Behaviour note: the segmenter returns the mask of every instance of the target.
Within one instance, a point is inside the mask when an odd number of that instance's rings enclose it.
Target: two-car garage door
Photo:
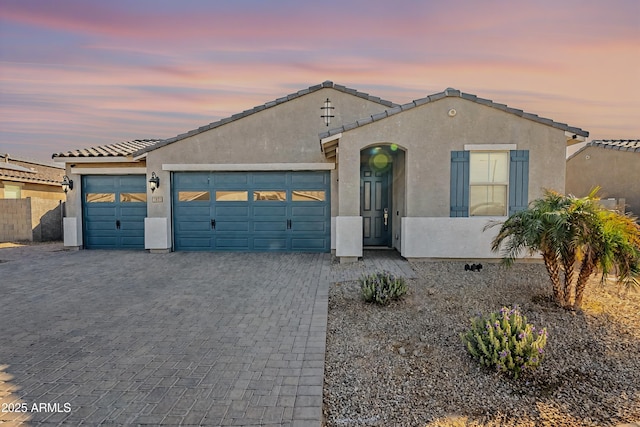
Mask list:
[[[175,172],[172,177],[173,196],[174,250],[207,251],[272,251],[295,252],[328,252],[330,248],[330,176],[328,172]]]

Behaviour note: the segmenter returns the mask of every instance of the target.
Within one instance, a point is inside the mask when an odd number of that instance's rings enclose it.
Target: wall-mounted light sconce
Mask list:
[[[156,172],[152,172],[151,178],[149,180],[149,187],[152,192],[156,191],[154,190],[158,188],[159,188],[159,184],[160,182],[159,177],[154,173]]]
[[[67,175],[65,175],[63,176],[63,180],[61,183],[62,188],[64,193],[66,194],[69,190],[73,190],[73,180],[70,180]]]
[[[331,102],[328,97],[324,103],[323,107],[321,107],[321,110],[323,110],[323,114],[320,117],[324,119],[326,126],[330,126],[329,125],[331,121],[331,118],[336,117],[330,113],[336,108],[332,106]]]

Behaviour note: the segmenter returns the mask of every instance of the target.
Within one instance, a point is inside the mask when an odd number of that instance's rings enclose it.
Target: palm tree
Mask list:
[[[606,210],[599,205],[596,188],[588,196],[581,198],[566,196],[550,190],[545,191],[544,197],[533,201],[527,209],[515,213],[503,222],[490,222],[484,230],[501,224],[499,232],[492,242],[492,249],[495,253],[502,248],[503,259],[508,266],[524,251],[541,253],[552,284],[554,297],[558,304],[566,308],[578,308],[582,305],[583,294],[588,280],[597,269],[602,270],[602,280],[613,268],[617,271],[619,280],[624,282],[637,281],[640,256],[640,229],[633,218]],[[574,270],[579,264],[578,277],[574,284]]]

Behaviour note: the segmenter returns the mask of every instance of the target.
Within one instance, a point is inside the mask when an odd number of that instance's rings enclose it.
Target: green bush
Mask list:
[[[373,302],[382,305],[386,305],[392,300],[396,300],[406,294],[407,288],[404,278],[396,276],[386,271],[385,271],[363,276],[359,279],[363,299],[368,302]]]
[[[473,325],[470,330],[460,336],[465,344],[469,353],[483,365],[511,375],[517,379],[523,371],[532,371],[536,369],[544,358],[544,350],[547,340],[547,328],[537,329],[532,325],[527,323],[526,317],[520,313],[519,308],[515,305],[513,309],[503,308],[498,312],[494,312],[486,316],[479,316],[471,320]]]

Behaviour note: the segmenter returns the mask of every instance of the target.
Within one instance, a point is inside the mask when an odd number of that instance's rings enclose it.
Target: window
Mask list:
[[[451,151],[450,180],[450,217],[487,216],[500,216],[511,215],[519,210],[526,209],[528,205],[529,164],[529,150],[491,151]]]
[[[7,199],[20,199],[21,197],[21,187],[16,185],[11,185],[5,184],[4,187],[4,198]]]
[[[509,173],[508,169],[509,161],[509,152],[471,152],[469,166],[469,181],[470,185],[469,196],[469,216],[502,216],[506,215],[507,203],[507,192],[509,180]]]
[[[318,191],[314,190],[292,190],[292,201],[325,201],[325,191],[319,190]]]
[[[216,191],[215,195],[216,201],[248,201],[248,191]]]
[[[182,202],[203,201],[210,201],[210,193],[207,191],[178,191],[178,201]]]
[[[142,202],[146,203],[147,199],[147,197],[146,193],[121,193],[120,196],[120,202],[131,202],[133,203]]]
[[[262,190],[258,191],[253,191],[253,201],[286,201],[286,192],[283,190],[279,191],[269,190]]]
[[[89,203],[111,203],[115,202],[115,194],[113,193],[87,193],[86,196],[86,202]]]

